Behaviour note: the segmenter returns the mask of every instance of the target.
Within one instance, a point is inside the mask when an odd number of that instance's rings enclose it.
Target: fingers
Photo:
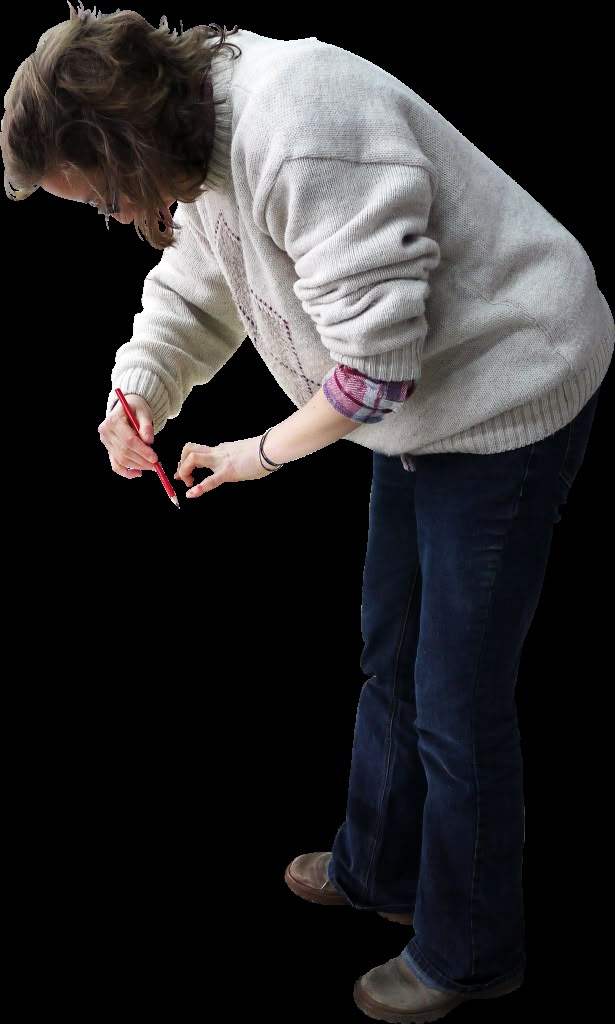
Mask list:
[[[111,459],[125,470],[151,470],[158,459],[152,449],[145,446],[133,433],[132,437],[112,436],[110,444],[106,444]]]
[[[125,419],[115,424],[109,418],[98,427],[101,440],[107,449],[114,471],[119,472],[120,468],[124,470],[139,471],[151,469],[158,459],[152,448],[144,443]],[[126,475],[135,476],[135,472],[121,472],[120,475]]]
[[[142,470],[153,469],[153,465],[159,460],[151,447],[145,446],[133,433],[132,437],[120,437],[116,439],[113,448],[113,454],[117,462],[126,468],[134,468]]]
[[[208,446],[189,443],[183,447],[177,471],[173,479],[180,479],[188,486],[192,487],[193,483],[193,471],[197,468],[212,468],[212,459],[211,450]]]
[[[203,481],[187,490],[185,496],[188,498],[195,498],[218,487],[223,481],[222,477],[212,474]]]
[[[110,463],[113,470],[119,475],[129,479],[141,477],[142,475],[142,471],[137,469],[127,468],[121,465],[109,453]]]
[[[224,480],[224,475],[219,466],[216,473],[216,459],[219,463],[219,455],[208,446],[189,443],[183,447],[177,471],[173,479],[179,479],[183,481],[188,489],[185,497],[192,498],[197,497],[218,487]],[[194,469],[207,468],[212,469],[212,473],[195,486],[193,476]]]

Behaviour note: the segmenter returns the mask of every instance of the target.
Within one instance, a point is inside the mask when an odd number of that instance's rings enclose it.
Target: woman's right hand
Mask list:
[[[135,431],[119,401],[98,428],[101,440],[107,449],[113,471],[126,478],[140,477],[143,470],[152,469],[158,459],[150,446],[154,439],[153,420],[151,408],[144,398],[135,394],[126,394],[125,398],[139,426],[139,434]]]

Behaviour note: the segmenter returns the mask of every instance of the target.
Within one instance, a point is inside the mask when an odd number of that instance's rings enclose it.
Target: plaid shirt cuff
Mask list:
[[[382,420],[386,415],[397,411],[415,389],[415,381],[390,382],[376,380],[363,375],[360,371],[339,363],[329,371],[321,384],[326,398],[337,412],[355,422],[376,423]]]

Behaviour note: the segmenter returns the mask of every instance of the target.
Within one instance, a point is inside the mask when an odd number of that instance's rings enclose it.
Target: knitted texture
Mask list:
[[[299,409],[322,387],[329,402],[345,415],[363,422],[344,439],[387,455],[463,452],[486,454],[522,447],[550,435],[571,421],[601,385],[615,346],[615,324],[585,249],[562,224],[407,85],[365,59],[318,39],[276,40],[243,30],[229,38],[243,52],[235,61],[224,51],[213,59],[215,135],[206,190],[195,204],[177,204],[178,245],[166,250],[144,281],[142,311],[135,316],[133,337],[117,351],[108,408],[115,403],[113,388],[143,395],[152,407],[156,432],[178,414],[192,387],[209,382],[248,336],[278,385]]]

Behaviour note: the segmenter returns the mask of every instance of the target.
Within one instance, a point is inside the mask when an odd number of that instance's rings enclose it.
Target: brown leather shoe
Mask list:
[[[295,894],[308,901],[323,905],[350,905],[345,897],[337,891],[328,879],[327,870],[332,854],[328,852],[319,852],[300,855],[291,862],[286,869],[284,878],[287,885]],[[386,912],[376,912],[382,917],[400,924],[412,925],[413,919],[413,914],[398,914]]]

